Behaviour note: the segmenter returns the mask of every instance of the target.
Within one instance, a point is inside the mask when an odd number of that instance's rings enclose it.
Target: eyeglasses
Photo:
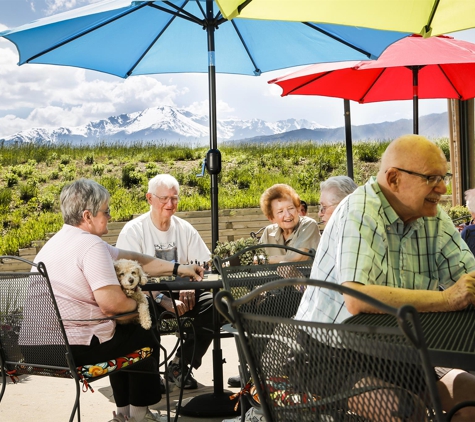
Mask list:
[[[107,209],[103,211],[104,210],[100,210],[97,212],[101,212],[107,217],[111,217],[110,208],[107,208]]]
[[[110,209],[110,208],[105,209],[107,210],[98,210],[98,212],[102,212],[105,216],[109,218],[110,216],[111,218]],[[91,212],[93,211],[89,209],[85,209],[87,210]]]
[[[427,185],[431,186],[435,186],[437,185],[443,180],[446,185],[450,183],[452,175],[451,173],[447,173],[443,176],[439,175],[426,175],[411,171],[400,168],[394,167],[398,170],[414,176],[417,176],[426,180]]]
[[[339,204],[333,204],[325,206],[321,204],[319,206],[319,213],[325,214],[325,213],[328,208],[333,207]]]
[[[174,204],[178,203],[179,199],[179,196],[157,196],[157,195],[152,193],[152,195],[158,198],[159,202],[163,204],[165,204],[169,202],[171,199],[172,204]]]

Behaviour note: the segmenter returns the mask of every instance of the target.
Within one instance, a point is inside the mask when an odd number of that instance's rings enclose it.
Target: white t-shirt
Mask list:
[[[197,231],[190,223],[176,216],[172,216],[169,229],[166,231],[162,231],[156,228],[151,219],[151,213],[150,211],[126,223],[119,235],[116,245],[119,249],[129,250],[146,254],[169,261],[185,264],[198,261],[200,263],[207,262],[211,259],[209,250]]]
[[[65,224],[45,245],[35,257],[35,263],[41,262],[45,263],[62,319],[76,319],[74,320],[101,318],[106,317],[101,311],[95,300],[93,292],[98,289],[111,285],[119,285],[113,264],[119,253],[118,249],[109,245],[99,237],[77,227]],[[73,345],[89,345],[94,334],[102,343],[111,339],[115,331],[115,321],[111,320],[78,323],[65,321],[64,324],[69,342]],[[20,344],[39,345],[45,344],[45,340],[41,334],[20,332]],[[29,317],[36,318],[41,309],[32,309],[30,314],[25,308],[25,320]],[[23,324],[22,329],[27,330],[27,324]],[[22,343],[22,334],[26,337]]]

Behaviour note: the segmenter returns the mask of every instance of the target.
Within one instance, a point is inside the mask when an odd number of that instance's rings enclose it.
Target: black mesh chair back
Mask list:
[[[346,421],[356,422],[397,420],[406,421],[443,421],[443,417],[433,371],[416,311],[408,305],[395,309],[354,290],[336,284],[313,280],[296,279],[275,281],[264,285],[236,300],[231,292],[223,290],[216,296],[216,307],[237,329],[240,343],[247,360],[266,420],[271,421]],[[270,291],[281,291],[283,295],[287,288],[302,290],[311,285],[320,287],[322,293],[330,291],[352,295],[393,316],[397,321],[397,327],[372,327],[356,325],[308,322],[266,314],[249,305]]]
[[[89,383],[109,375],[115,370],[127,368],[151,356],[152,349],[145,347],[120,358],[120,363],[101,374],[90,373],[89,368],[103,363],[92,362],[93,365],[76,366],[66,334],[63,323],[45,265],[41,262],[36,264],[19,257],[9,256],[0,256],[0,260],[21,261],[32,266],[31,272],[0,272],[0,371],[2,379],[2,388],[0,392],[0,403],[5,391],[7,375],[15,382],[20,375],[31,375],[50,376],[75,379],[76,397],[70,417],[70,422],[77,416],[77,420],[81,421],[80,414],[79,399],[81,391],[80,382],[84,383],[86,390],[90,388]]]
[[[2,359],[2,368],[15,370],[17,375],[34,373],[40,375],[57,375],[57,370],[68,372],[74,367],[68,359],[70,352],[65,333],[56,303],[52,294],[45,266],[41,262],[37,265],[32,264],[36,270],[28,273],[0,273],[0,343],[3,354]],[[30,348],[29,345],[49,345],[42,348]]]
[[[242,297],[256,288],[273,281],[292,278],[309,278],[315,254],[312,248],[308,253],[288,246],[268,244],[261,244],[248,247],[225,259],[215,256],[214,261],[215,266],[222,277],[224,289],[228,290],[235,299]],[[293,288],[289,288],[284,291],[270,291],[253,303],[248,305],[256,307],[253,312],[285,317],[292,317],[296,312],[303,292]],[[272,264],[246,265],[233,265],[239,262],[240,256],[255,252],[266,247],[278,248],[300,254],[306,260],[291,262],[285,262]]]

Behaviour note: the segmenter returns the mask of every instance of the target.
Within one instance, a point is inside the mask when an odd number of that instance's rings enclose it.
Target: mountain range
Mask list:
[[[90,122],[85,125],[74,127],[44,128],[34,128],[0,139],[5,144],[18,143],[68,143],[74,145],[86,145],[102,142],[131,142],[135,141],[156,142],[162,144],[191,144],[195,146],[205,146],[209,141],[209,129],[208,116],[195,114],[188,111],[167,106],[162,106],[128,114],[124,114]],[[269,122],[258,119],[245,120],[233,119],[220,119],[217,125],[218,141],[223,142],[289,142],[303,140],[330,142],[345,141],[345,132],[343,127],[331,128],[303,119],[291,119]],[[352,140],[390,140],[407,133],[412,133],[412,119],[402,119],[392,122],[352,126]],[[421,116],[419,121],[420,133],[431,138],[448,137],[448,118],[446,112]]]

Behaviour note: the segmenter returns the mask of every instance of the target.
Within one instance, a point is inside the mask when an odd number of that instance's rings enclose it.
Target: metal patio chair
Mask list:
[[[7,375],[16,383],[20,375],[30,375],[49,376],[74,379],[76,387],[76,395],[69,421],[71,422],[76,418],[80,421],[80,404],[81,382],[84,390],[91,389],[90,383],[109,375],[118,370],[139,370],[140,366],[134,367],[143,360],[152,358],[152,347],[146,347],[133,351],[129,354],[106,362],[93,362],[89,365],[76,366],[61,317],[45,265],[41,262],[36,264],[16,256],[1,256],[0,260],[21,261],[32,266],[32,272],[0,272],[0,370],[2,382],[2,388],[0,392],[0,403],[5,392]],[[27,349],[26,345],[45,345],[41,348]],[[36,333],[41,333],[41,342],[38,344]],[[129,314],[123,314],[113,318],[117,318]]]
[[[222,277],[224,289],[230,292],[235,300],[240,298],[260,286],[277,280],[300,277],[309,278],[315,255],[313,248],[308,253],[288,246],[269,244],[259,244],[248,247],[225,259],[216,256],[213,263]],[[251,312],[263,312],[269,315],[284,317],[293,317],[298,309],[303,292],[291,286],[279,291],[268,291],[255,301],[248,303],[247,307],[251,308]],[[246,265],[229,265],[238,261],[240,256],[250,251],[253,252],[266,247],[270,247],[293,251],[307,258],[305,261],[287,262],[272,264]],[[239,361],[239,373],[241,381],[241,387],[245,388],[250,376],[246,360],[239,343],[236,338],[236,343]],[[259,407],[259,403],[255,402],[251,395],[241,395],[241,412],[243,417],[249,405]],[[224,331],[234,332],[229,326],[223,326]]]
[[[235,326],[266,420],[271,421],[333,421],[367,421],[377,417],[382,421],[396,416],[405,421],[412,416],[412,420],[445,421],[441,408],[432,368],[416,310],[408,305],[395,309],[359,292],[337,284],[305,279],[284,279],[265,284],[236,299],[230,291],[224,290],[218,293],[215,304],[217,309]],[[373,327],[359,325],[306,322],[266,313],[266,308],[248,305],[255,303],[269,291],[283,292],[290,287],[299,290],[309,286],[320,287],[319,294],[342,294],[351,295],[396,318],[398,325],[394,327]]]

